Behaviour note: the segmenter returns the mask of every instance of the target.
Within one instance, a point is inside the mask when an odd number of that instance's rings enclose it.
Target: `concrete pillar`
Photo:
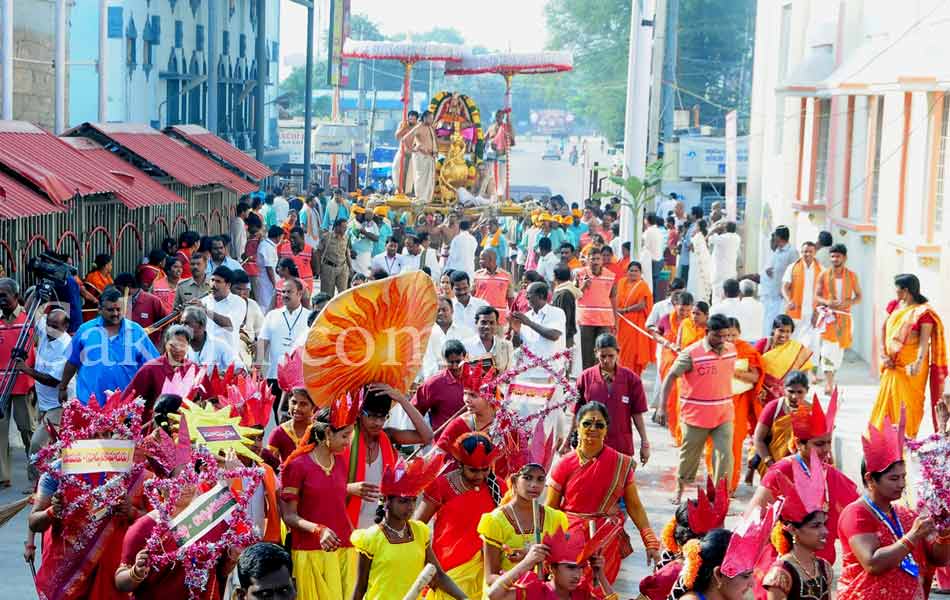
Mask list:
[[[13,6],[14,0],[1,0],[3,11],[0,18],[2,29],[0,33],[0,51],[2,51],[2,65],[0,69],[2,75],[2,110],[0,114],[3,120],[13,120],[13,58],[14,52],[13,29]]]
[[[66,76],[67,65],[66,30],[67,9],[66,0],[56,0],[55,11],[54,73],[54,133],[58,135],[64,131],[66,126],[65,109]]]
[[[99,16],[98,61],[97,65],[98,77],[98,122],[108,122],[108,0],[99,0]]]

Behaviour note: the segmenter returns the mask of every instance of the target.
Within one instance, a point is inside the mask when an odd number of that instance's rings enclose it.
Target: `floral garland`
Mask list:
[[[490,401],[497,412],[488,433],[495,445],[503,452],[509,444],[514,444],[516,449],[527,447],[529,437],[534,428],[533,423],[544,419],[554,411],[576,404],[580,397],[580,393],[577,387],[566,375],[564,370],[558,370],[551,366],[562,359],[567,360],[571,357],[573,351],[569,349],[558,352],[547,358],[539,357],[522,346],[523,360],[519,366],[503,373],[483,384],[479,391],[482,396]],[[547,372],[564,391],[563,399],[557,402],[550,401],[540,410],[530,415],[523,416],[500,402],[494,393],[500,386],[512,383],[517,376],[535,368],[540,368]]]
[[[699,539],[692,539],[685,544],[683,548],[683,566],[680,575],[680,580],[686,590],[692,590],[702,563],[702,558],[700,553],[701,545]]]
[[[101,409],[93,397],[87,407],[75,398],[67,403],[64,409],[60,428],[54,441],[37,452],[37,470],[58,480],[58,492],[63,499],[60,515],[63,537],[76,549],[83,548],[98,530],[101,523],[113,514],[115,507],[123,503],[133,485],[138,481],[145,467],[142,461],[135,462],[129,472],[102,473],[101,481],[90,482],[85,474],[63,474],[58,460],[63,451],[79,440],[103,439],[103,432],[110,432],[109,439],[131,440],[138,446],[142,440],[141,416],[144,409],[144,401],[140,397],[133,402],[117,405],[115,396]]]
[[[661,533],[661,539],[666,550],[674,554],[680,552],[680,548],[675,538],[675,532],[677,524],[675,515],[664,527]]]
[[[480,114],[480,110],[470,96],[461,93],[459,96],[464,103],[473,123],[475,131],[475,146],[473,154],[473,159],[469,166],[473,167],[480,163],[484,155],[485,143],[485,137]],[[435,116],[445,101],[453,96],[453,92],[443,91],[439,91],[434,96],[426,109]]]
[[[777,520],[770,534],[770,541],[772,545],[776,550],[779,556],[782,556],[789,553],[792,548],[785,534],[785,525],[780,521]]]
[[[160,569],[173,563],[181,563],[185,570],[185,584],[189,592],[189,598],[194,599],[207,587],[209,573],[213,572],[215,563],[229,548],[242,549],[259,540],[259,536],[254,530],[247,509],[248,503],[263,476],[263,470],[255,467],[219,468],[216,458],[203,446],[192,451],[192,461],[176,475],[166,479],[153,479],[145,483],[145,495],[158,512],[157,523],[145,545],[150,557],[150,569]],[[243,493],[234,495],[238,506],[223,520],[227,527],[221,537],[214,541],[200,539],[184,548],[176,548],[170,551],[164,549],[162,541],[172,534],[171,526],[176,506],[184,488],[199,489],[202,485],[209,489],[221,481],[226,481],[239,478],[244,481]]]
[[[950,528],[950,439],[939,434],[934,434],[922,440],[907,439],[905,443],[918,459],[920,466],[922,480],[917,488],[918,511],[929,513],[938,531]]]

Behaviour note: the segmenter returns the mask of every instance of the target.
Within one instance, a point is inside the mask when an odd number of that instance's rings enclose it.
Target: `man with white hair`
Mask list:
[[[740,282],[741,301],[735,311],[736,317],[740,324],[742,333],[742,339],[752,343],[764,337],[764,317],[765,309],[763,305],[756,297],[757,286],[754,281],[746,279]]]

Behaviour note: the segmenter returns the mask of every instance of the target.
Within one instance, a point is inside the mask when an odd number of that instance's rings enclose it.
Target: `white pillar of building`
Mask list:
[[[0,51],[2,51],[2,67],[0,67],[2,82],[2,110],[0,116],[4,120],[13,120],[13,63],[14,49],[13,26],[13,6],[14,0],[1,0],[3,9],[0,26],[2,26],[0,33]]]
[[[99,0],[99,17],[98,60],[97,66],[98,78],[98,121],[103,123],[108,121],[108,0]]]
[[[54,133],[59,136],[65,129],[65,111],[66,71],[67,67],[66,58],[66,15],[67,11],[66,0],[56,0],[55,9],[54,73]]]

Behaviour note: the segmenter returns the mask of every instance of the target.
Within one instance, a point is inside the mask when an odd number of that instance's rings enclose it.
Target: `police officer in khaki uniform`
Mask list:
[[[347,289],[349,284],[351,250],[349,244],[349,238],[346,234],[346,219],[338,218],[333,223],[331,234],[322,236],[317,251],[317,260],[320,267],[320,291],[332,295]]]

